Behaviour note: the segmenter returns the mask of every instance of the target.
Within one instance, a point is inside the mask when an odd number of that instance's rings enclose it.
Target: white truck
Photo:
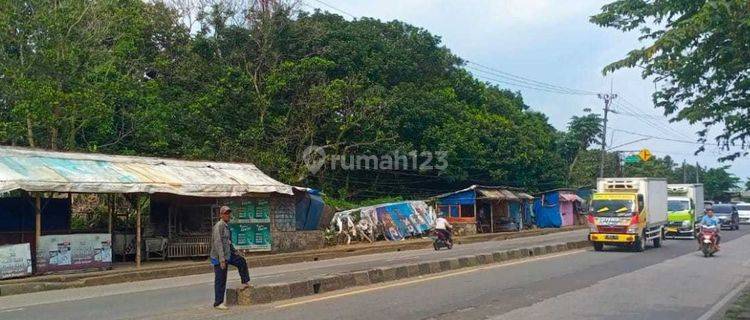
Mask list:
[[[636,251],[644,251],[647,241],[652,241],[654,247],[660,247],[664,234],[663,230],[667,222],[667,183],[665,178],[599,178],[597,182],[597,191],[593,194],[589,213],[587,219],[590,230],[589,239],[596,251],[601,251],[605,245],[626,246]]]
[[[704,189],[703,184],[668,184],[668,221],[665,230],[665,237],[687,239],[694,239],[696,234],[696,223],[703,215],[705,211],[704,203]]]

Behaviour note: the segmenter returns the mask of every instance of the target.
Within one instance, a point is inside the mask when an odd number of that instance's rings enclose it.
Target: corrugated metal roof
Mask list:
[[[19,189],[29,191],[97,193],[167,193],[190,196],[211,197],[234,197],[252,193],[271,193],[292,194],[292,187],[275,180],[261,172],[257,167],[249,164],[191,161],[157,158],[43,151],[34,149],[0,147],[0,193]]]
[[[500,189],[477,189],[477,191],[484,197],[482,198],[495,199],[513,201],[518,201],[519,199],[514,193],[508,190]]]

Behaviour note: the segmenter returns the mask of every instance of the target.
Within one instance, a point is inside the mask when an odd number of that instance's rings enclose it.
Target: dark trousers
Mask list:
[[[237,254],[232,254],[227,262],[227,267],[223,270],[220,265],[214,265],[215,280],[214,284],[215,290],[215,299],[214,306],[217,306],[224,302],[228,269],[228,265],[232,265],[236,267],[240,275],[241,281],[244,284],[249,283],[250,280],[248,267],[245,259]]]

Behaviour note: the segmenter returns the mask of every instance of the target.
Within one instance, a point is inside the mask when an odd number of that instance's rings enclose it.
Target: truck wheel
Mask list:
[[[656,248],[660,248],[661,246],[661,238],[658,237],[653,239],[653,246]]]
[[[597,251],[602,251],[603,249],[603,244],[601,243],[593,243],[594,250]]]

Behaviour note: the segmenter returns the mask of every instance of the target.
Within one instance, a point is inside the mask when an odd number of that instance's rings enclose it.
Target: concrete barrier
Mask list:
[[[242,305],[259,304],[268,303],[276,301],[287,300],[292,298],[291,287],[290,283],[282,283],[280,284],[273,284],[247,288],[232,288],[227,290],[225,298],[225,303],[231,305],[237,304]]]
[[[355,281],[353,273],[343,273],[345,274],[341,274],[341,282],[342,288],[347,288],[356,286],[356,281]]]
[[[395,266],[395,274],[396,280],[401,279],[408,278],[409,276],[408,267],[405,265]]]
[[[319,290],[317,290],[317,293],[321,293],[339,290],[344,288],[342,281],[342,275],[331,275],[333,276],[328,276],[314,280],[313,287],[317,282],[319,285]]]
[[[430,272],[423,272],[421,267],[420,269],[420,264],[409,264],[411,265],[407,265],[408,277],[416,277],[420,276],[424,274],[428,274]]]
[[[508,256],[508,252],[506,251],[497,251],[492,254],[493,256],[493,258],[496,263],[505,261],[509,259]]]
[[[290,293],[291,298],[296,298],[315,294],[313,285],[312,281],[305,280],[301,281],[289,283]]]
[[[472,255],[473,256],[464,256],[459,258],[459,263],[462,268],[477,266],[478,264],[477,257]]]
[[[379,283],[384,281],[384,276],[382,270],[378,269],[372,269],[368,271],[368,276],[371,284],[374,284]]]
[[[370,275],[368,271],[360,271],[356,272],[353,272],[352,274],[354,278],[356,286],[364,286],[372,284],[372,282],[370,278]]]
[[[490,253],[486,254],[481,254],[476,256],[479,264],[489,264],[494,263],[494,258],[492,254]]]
[[[536,247],[532,247],[530,251],[532,252],[534,256],[538,256],[546,254],[546,248],[542,246],[534,246]]]
[[[418,262],[410,264],[360,271],[289,283],[267,285],[245,289],[234,288],[228,290],[226,300],[228,304],[259,304],[329,292],[352,287],[368,285],[448,271],[476,266],[480,264],[498,263],[514,259],[520,259],[531,255],[535,256],[575,249],[589,245],[587,241],[572,242],[501,251],[486,254],[472,255],[427,262]],[[4,286],[0,285],[0,295]]]

